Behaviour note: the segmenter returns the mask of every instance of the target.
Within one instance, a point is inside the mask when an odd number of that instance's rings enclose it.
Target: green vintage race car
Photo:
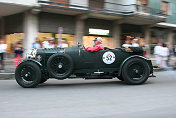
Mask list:
[[[74,46],[66,48],[41,49],[33,50],[31,54],[27,56],[27,58],[21,61],[17,67],[15,73],[15,79],[19,85],[26,88],[35,87],[39,84],[43,83],[50,78],[55,78],[61,80],[68,78],[73,78],[96,79],[108,79],[117,78],[124,82],[124,83],[136,85],[144,83],[148,79],[150,75],[153,75],[153,68],[152,64],[150,60],[143,56],[143,50],[141,47],[135,48],[136,47],[126,48],[119,48],[113,49],[105,48],[105,50],[101,50],[96,52],[89,52],[84,50],[84,46],[79,44]]]

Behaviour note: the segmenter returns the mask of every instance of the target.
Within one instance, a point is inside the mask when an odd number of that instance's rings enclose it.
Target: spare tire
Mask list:
[[[48,59],[47,66],[48,71],[51,76],[57,79],[64,79],[68,77],[72,74],[73,68],[73,62],[72,58],[68,55],[63,53],[59,53],[55,54],[49,57],[51,58]]]

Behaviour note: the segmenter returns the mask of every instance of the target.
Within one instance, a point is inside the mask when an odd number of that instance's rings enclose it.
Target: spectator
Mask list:
[[[5,65],[4,64],[4,56],[6,51],[7,45],[6,43],[5,45],[3,40],[0,40],[0,62],[1,66],[0,70],[4,70],[5,66],[4,68]]]
[[[176,59],[176,44],[173,49],[173,52]],[[175,65],[176,67],[176,63],[175,61]]]
[[[65,38],[61,39],[61,40],[57,47],[63,48],[68,47],[68,44],[66,43],[66,39]]]
[[[139,47],[138,40],[136,37],[135,39],[133,39],[132,47]]]
[[[161,64],[162,68],[167,68],[168,67],[167,63],[169,52],[169,50],[166,44],[164,43],[163,42],[162,47],[160,53],[162,57],[162,63]]]
[[[49,43],[47,48],[55,48],[55,45],[54,38],[50,37],[48,40]]]
[[[21,43],[19,42],[18,42],[15,47],[14,50],[15,54],[14,65],[18,66],[19,63],[18,62],[22,60],[23,48]]]
[[[121,46],[125,48],[131,47],[130,40],[126,40],[124,44]]]
[[[154,47],[154,54],[156,59],[156,63],[158,67],[161,67],[161,64],[162,60],[161,62],[162,57],[161,56],[162,45],[163,44],[159,43]]]
[[[45,37],[44,41],[42,43],[42,47],[44,48],[48,48],[49,43],[48,39],[49,41],[49,37]]]
[[[35,49],[41,48],[40,42],[38,38],[36,38],[34,43],[32,45],[32,50]]]

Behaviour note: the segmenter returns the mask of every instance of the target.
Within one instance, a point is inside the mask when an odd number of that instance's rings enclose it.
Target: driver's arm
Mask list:
[[[104,47],[100,45],[98,45],[94,47],[88,47],[84,50],[92,52],[102,50],[104,50]]]

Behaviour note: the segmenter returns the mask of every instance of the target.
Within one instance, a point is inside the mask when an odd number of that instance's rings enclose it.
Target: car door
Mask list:
[[[83,50],[81,50],[81,62],[83,62],[84,66],[83,68],[86,69],[93,69],[97,70],[97,69],[99,65],[99,56],[100,52],[99,51],[95,52],[91,52]]]

